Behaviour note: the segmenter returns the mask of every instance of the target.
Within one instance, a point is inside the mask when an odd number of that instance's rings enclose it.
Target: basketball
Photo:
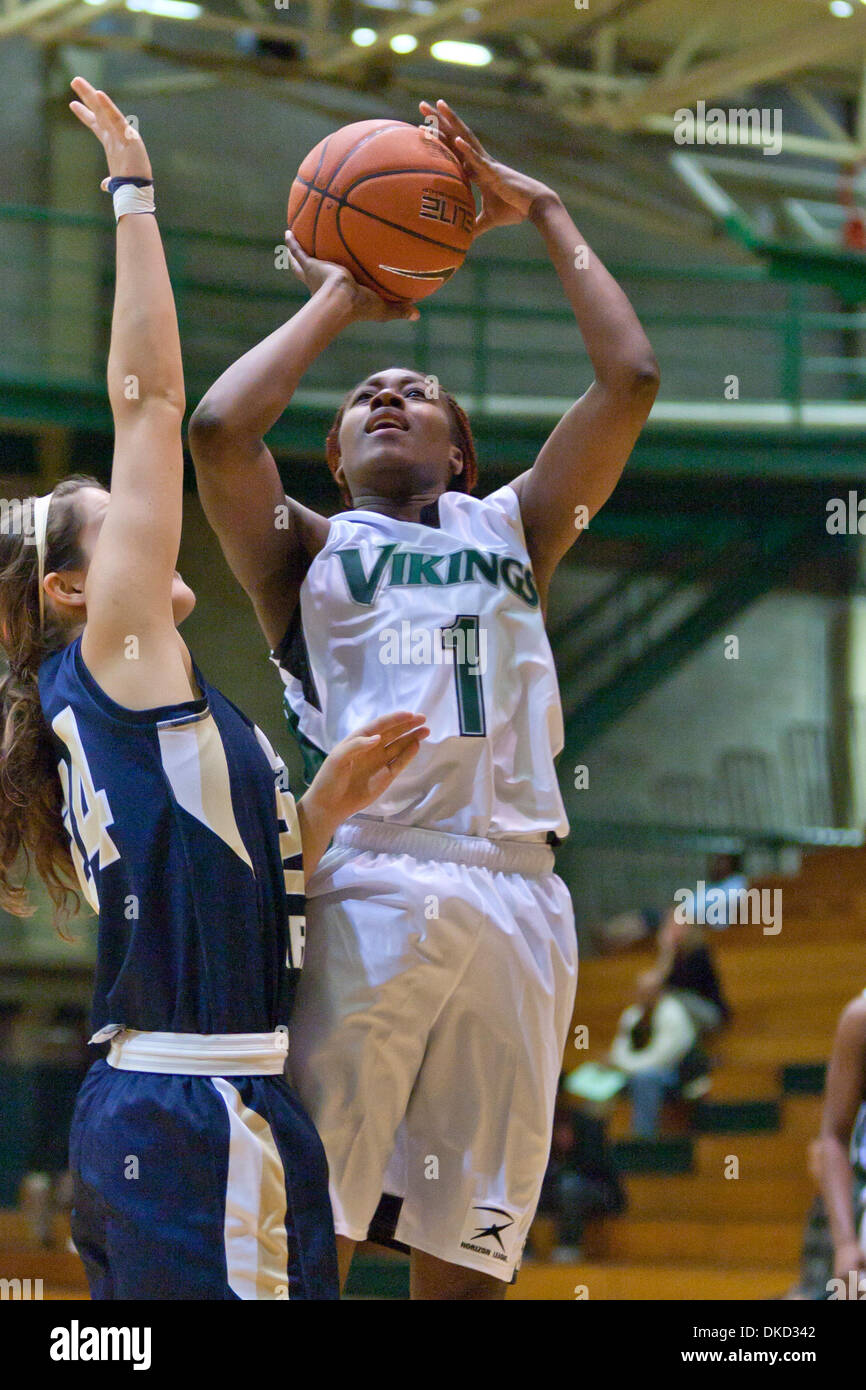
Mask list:
[[[474,235],[475,207],[472,190],[457,159],[431,129],[393,120],[369,120],[347,125],[321,141],[305,158],[294,181],[288,203],[288,226],[309,255],[346,266],[359,282],[391,301],[421,300],[436,291],[461,265]]]

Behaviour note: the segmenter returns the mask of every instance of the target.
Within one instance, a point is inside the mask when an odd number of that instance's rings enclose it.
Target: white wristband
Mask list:
[[[113,192],[113,202],[116,219],[126,214],[155,213],[155,203],[153,186],[138,187],[132,184],[123,184]]]

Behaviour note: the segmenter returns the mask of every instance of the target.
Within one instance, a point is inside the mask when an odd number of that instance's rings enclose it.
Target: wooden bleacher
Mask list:
[[[782,890],[782,931],[764,936],[760,926],[738,925],[710,935],[724,987],[735,1014],[733,1024],[711,1047],[716,1063],[704,1118],[716,1132],[692,1135],[692,1171],[625,1174],[629,1211],[587,1232],[586,1257],[582,1264],[564,1266],[527,1262],[509,1298],[522,1299],[573,1299],[584,1286],[590,1299],[754,1299],[779,1297],[797,1281],[805,1217],[816,1190],[807,1168],[807,1147],[819,1131],[822,1099],[785,1067],[827,1063],[839,1012],[866,983],[866,848],[820,851],[807,858],[797,878],[764,879],[756,886]],[[631,998],[636,975],[652,963],[653,951],[642,948],[613,957],[591,959],[582,963],[573,1023],[588,1025],[590,1049],[566,1051],[567,1070],[588,1059],[601,1059],[614,1034],[617,1018]],[[615,1141],[627,1135],[631,1110],[624,1100],[613,1112],[610,1133]],[[725,1163],[731,1154],[739,1159],[739,1178],[725,1179]],[[774,1123],[772,1128],[756,1128],[756,1118]],[[692,1118],[701,1126],[701,1105]]]
[[[87,1283],[80,1259],[67,1248],[69,1225],[67,1217],[59,1215],[53,1221],[52,1246],[46,1250],[34,1244],[23,1215],[19,1211],[3,1210],[0,1214],[0,1278],[26,1280],[42,1280],[42,1297],[47,1300],[80,1300],[89,1298]]]

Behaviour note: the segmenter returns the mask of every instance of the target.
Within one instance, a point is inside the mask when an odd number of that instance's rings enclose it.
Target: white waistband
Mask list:
[[[552,849],[546,843],[514,840],[493,841],[489,839],[447,833],[355,815],[339,827],[334,836],[335,844],[358,849],[396,854],[404,853],[420,860],[448,861],[504,872],[535,876],[554,871],[554,857]]]
[[[288,1048],[288,1030],[280,1026],[273,1033],[251,1034],[200,1035],[190,1033],[146,1032],[126,1029],[114,1035],[106,1061],[119,1070],[186,1075],[235,1076],[281,1074],[284,1069]]]

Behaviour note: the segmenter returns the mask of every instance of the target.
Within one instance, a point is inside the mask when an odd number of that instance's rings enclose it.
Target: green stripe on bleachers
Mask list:
[[[693,1145],[689,1137],[674,1137],[670,1138],[648,1139],[633,1138],[616,1141],[612,1146],[613,1158],[617,1168],[622,1174],[687,1173],[693,1171]]]
[[[409,1265],[407,1260],[384,1259],[380,1260],[357,1257],[353,1262],[344,1293],[345,1297],[384,1299],[408,1299],[410,1290],[409,1283]]]
[[[781,1068],[781,1082],[783,1095],[823,1095],[826,1077],[826,1065],[822,1063],[792,1063]]]
[[[778,1131],[781,1124],[780,1104],[775,1100],[743,1100],[739,1101],[703,1101],[696,1106],[694,1116],[694,1128],[697,1133],[708,1134],[771,1132]]]

